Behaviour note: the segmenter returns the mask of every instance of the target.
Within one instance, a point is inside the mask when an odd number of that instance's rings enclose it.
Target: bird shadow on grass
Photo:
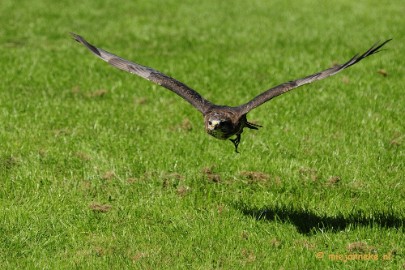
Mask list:
[[[250,207],[244,204],[237,204],[235,207],[245,215],[259,220],[271,222],[272,221],[278,221],[294,224],[299,233],[308,235],[323,231],[336,232],[341,231],[348,227],[369,226],[369,227],[378,226],[384,228],[395,228],[404,230],[405,219],[399,217],[395,214],[391,212],[369,212],[357,211],[345,215],[341,214],[337,214],[332,216],[317,214],[307,209],[296,209],[286,206],[273,206],[258,208]]]

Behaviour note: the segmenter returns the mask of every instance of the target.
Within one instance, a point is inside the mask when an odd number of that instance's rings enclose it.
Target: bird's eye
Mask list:
[[[212,122],[210,121],[207,123],[210,125],[212,125]]]

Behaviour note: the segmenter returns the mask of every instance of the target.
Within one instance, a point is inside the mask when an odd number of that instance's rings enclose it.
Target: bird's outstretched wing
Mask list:
[[[380,48],[384,46],[384,45],[392,39],[389,39],[380,44],[378,43],[374,44],[371,48],[361,55],[356,55],[344,64],[337,65],[328,69],[308,76],[303,78],[281,84],[268,90],[257,96],[249,102],[238,107],[241,114],[245,114],[273,98],[303,85],[311,83],[315,81],[323,79],[336,74],[341,71],[357,63],[363,59],[373,54],[378,53]]]
[[[212,106],[212,103],[205,99],[197,92],[186,85],[160,72],[149,67],[143,66],[133,62],[131,62],[118,56],[96,47],[89,43],[81,36],[73,33],[70,33],[76,41],[82,44],[97,56],[108,63],[117,68],[134,74],[151,81],[168,89],[174,92],[186,100],[203,114]]]

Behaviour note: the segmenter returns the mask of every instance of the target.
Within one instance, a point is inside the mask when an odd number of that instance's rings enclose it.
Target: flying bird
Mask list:
[[[390,39],[381,43],[377,42],[369,49],[361,55],[357,54],[345,63],[334,66],[330,68],[302,78],[286,82],[265,91],[248,102],[236,107],[217,105],[202,97],[199,93],[183,83],[152,68],[135,63],[120,57],[102,49],[94,46],[85,40],[82,36],[72,33],[72,37],[78,42],[82,44],[98,57],[117,68],[139,76],[166,88],[172,91],[187,101],[199,111],[203,115],[205,124],[205,129],[208,134],[218,139],[224,140],[228,139],[234,144],[235,152],[238,152],[238,146],[240,142],[242,133],[244,128],[254,129],[256,130],[262,126],[248,122],[246,117],[249,112],[273,98],[303,85],[332,76],[349,67],[359,62],[363,59],[378,52]]]

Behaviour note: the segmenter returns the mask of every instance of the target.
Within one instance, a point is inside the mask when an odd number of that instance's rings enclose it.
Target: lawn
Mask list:
[[[295,269],[402,269],[405,265],[405,148],[405,75],[405,5],[398,2],[387,4],[378,0],[356,1],[212,1],[50,1],[2,0],[0,4],[0,235],[0,269]],[[366,50],[376,41],[394,38],[383,50],[337,75],[287,93],[252,111],[248,120],[263,126],[259,131],[245,130],[237,155],[231,142],[218,140],[206,134],[200,113],[176,95],[146,80],[115,69],[94,56],[70,37],[69,32],[79,33],[94,44],[126,58],[157,69],[189,85],[216,104],[239,105],[276,84],[305,76],[349,59],[355,54]]]

